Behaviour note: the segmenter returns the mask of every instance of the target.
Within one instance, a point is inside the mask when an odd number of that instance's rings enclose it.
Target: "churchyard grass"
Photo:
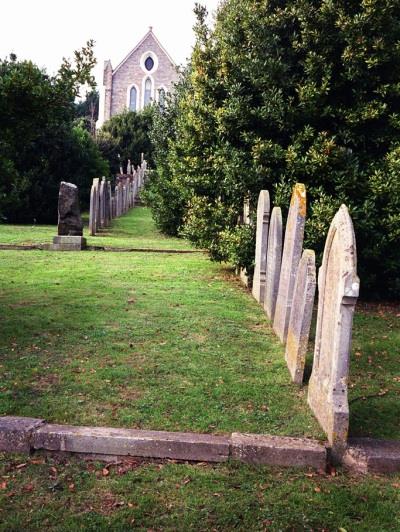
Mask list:
[[[352,476],[339,470],[326,475],[304,470],[279,470],[260,466],[254,467],[236,463],[219,464],[214,466],[205,464],[143,463],[133,460],[106,467],[99,463],[85,463],[70,457],[59,459],[35,455],[30,459],[6,456],[0,462],[0,531],[39,530],[141,530],[256,530],[287,531],[291,530],[372,531],[394,531],[400,529],[400,475],[389,477],[367,476]]]
[[[95,238],[88,235],[88,215],[83,215],[84,227],[84,235],[89,246],[102,246],[122,248],[178,249],[193,249],[189,242],[182,239],[167,237],[163,235],[155,229],[150,210],[146,208],[138,206],[126,214],[113,220],[110,227],[101,230]],[[26,245],[51,243],[53,238],[57,233],[57,225],[22,225],[0,224],[0,244]]]
[[[2,251],[0,264],[1,304],[0,330],[1,346],[0,415],[19,415],[46,418],[49,422],[221,433],[235,431],[324,438],[306,403],[307,389],[291,384],[284,359],[284,350],[275,337],[263,311],[228,269],[209,261],[205,254],[181,255],[146,253],[103,253],[99,252],[63,253],[39,251]],[[399,379],[400,313],[398,307],[361,306],[356,311],[350,379],[351,435],[400,438],[399,405],[400,386]],[[143,231],[147,242],[158,238],[146,209],[138,208],[119,220],[136,228],[144,218]]]

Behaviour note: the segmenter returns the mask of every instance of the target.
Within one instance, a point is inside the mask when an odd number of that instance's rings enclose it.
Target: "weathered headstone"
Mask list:
[[[250,225],[251,222],[250,217],[250,202],[249,198],[244,199],[243,212],[243,224],[246,225]],[[239,276],[243,284],[247,287],[249,286],[249,277],[246,269],[241,268]]]
[[[306,213],[306,192],[304,184],[296,184],[293,191],[288,217],[285,234],[278,293],[276,304],[273,326],[275,332],[282,342],[286,343],[287,333],[292,303],[294,286],[299,262],[301,257],[304,234],[304,230]]]
[[[83,237],[83,225],[80,213],[79,200],[79,194],[77,186],[71,183],[61,182],[59,190],[58,207],[58,236],[54,236],[52,250],[80,250],[85,247],[86,241]]]
[[[256,244],[255,257],[255,265],[252,290],[253,297],[260,303],[264,304],[266,274],[266,268],[268,241],[270,210],[270,201],[269,192],[266,190],[262,190],[259,196],[257,210]]]
[[[303,383],[304,370],[313,310],[316,282],[315,252],[311,250],[304,250],[297,272],[287,338],[285,357],[293,382],[300,385]]]
[[[106,193],[105,186],[106,188],[105,178],[103,177],[100,183],[99,203],[100,205],[100,228],[104,228],[106,224],[105,221],[105,204],[106,200],[105,193]]]
[[[93,179],[93,183],[91,188],[90,197],[90,201],[89,224],[89,233],[92,237],[96,235],[96,215],[97,195],[97,191],[99,180],[98,178]]]
[[[334,456],[340,457],[346,448],[349,422],[348,387],[349,362],[351,345],[353,315],[359,292],[360,283],[357,273],[356,243],[352,221],[346,206],[342,205],[331,223],[325,246],[322,265],[319,271],[318,283],[319,293],[317,325],[313,367],[308,390],[308,403],[328,437]]]
[[[71,183],[61,182],[59,190],[58,207],[58,236],[83,236],[83,225],[80,212],[79,201],[79,194],[77,186]]]
[[[267,253],[266,275],[264,304],[264,308],[270,320],[273,320],[275,311],[276,300],[278,292],[282,255],[282,215],[280,207],[274,207],[272,211],[270,222]]]

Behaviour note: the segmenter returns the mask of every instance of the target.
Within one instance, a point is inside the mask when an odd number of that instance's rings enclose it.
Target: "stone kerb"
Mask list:
[[[277,335],[283,343],[286,343],[289,322],[295,281],[299,262],[301,257],[304,234],[306,211],[306,190],[304,184],[296,184],[293,191],[288,217],[285,234],[278,293],[273,324],[273,328]]]
[[[268,245],[268,239],[270,212],[270,198],[268,190],[262,190],[259,195],[257,210],[256,244],[255,255],[255,265],[252,290],[253,297],[260,303],[264,303],[265,290],[266,272],[267,253]]]
[[[283,231],[282,224],[282,215],[280,207],[274,207],[271,215],[268,239],[266,273],[265,291],[264,304],[264,309],[270,320],[274,319],[275,308],[279,285],[282,255],[282,235]]]
[[[316,277],[315,254],[313,250],[305,250],[300,261],[297,273],[295,285],[286,346],[285,358],[293,382],[297,384],[301,385],[303,381],[304,372],[313,308],[316,285]]]
[[[353,315],[359,292],[360,283],[357,273],[356,243],[352,221],[346,206],[342,205],[333,220],[329,230],[325,246],[322,265],[319,271],[318,283],[319,293],[317,325],[313,368],[308,390],[308,403],[325,432],[332,447],[333,456],[340,459],[346,448],[349,423],[348,384],[349,361],[351,344]]]

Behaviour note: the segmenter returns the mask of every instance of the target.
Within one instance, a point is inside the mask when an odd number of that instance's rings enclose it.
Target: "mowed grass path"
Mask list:
[[[176,249],[194,249],[189,242],[182,239],[167,237],[161,234],[154,226],[150,210],[139,206],[122,216],[112,221],[110,227],[101,230],[94,238],[88,234],[88,214],[83,215],[84,229],[84,234],[89,246],[102,246],[120,248]],[[16,225],[0,224],[0,244],[26,245],[51,243],[57,232],[57,225]]]
[[[172,430],[192,430],[218,433],[240,431],[324,438],[306,403],[307,388],[298,388],[290,383],[281,348],[262,310],[228,269],[210,262],[205,254],[112,253],[92,252],[73,253],[2,251],[0,263],[1,304],[0,325],[0,415],[11,414],[44,417],[50,421],[63,423],[120,426]],[[397,308],[362,307],[356,313],[350,384],[351,434],[400,439],[400,313]],[[156,232],[148,209],[138,208],[118,220],[130,236],[123,241],[152,242],[155,247],[171,241]]]

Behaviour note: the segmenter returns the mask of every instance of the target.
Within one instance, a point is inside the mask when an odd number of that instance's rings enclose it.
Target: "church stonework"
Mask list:
[[[103,89],[100,95],[98,128],[102,126],[104,122],[128,109],[135,111],[139,111],[152,102],[160,102],[168,92],[173,91],[173,86],[178,80],[178,71],[174,62],[155,36],[151,27],[148,32],[138,44],[114,70],[109,60],[104,62]]]

